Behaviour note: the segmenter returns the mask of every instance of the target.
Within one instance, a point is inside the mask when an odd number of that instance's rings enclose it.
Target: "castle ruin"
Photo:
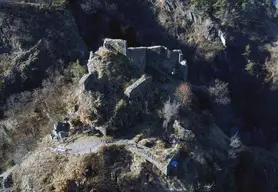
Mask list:
[[[157,70],[160,72],[178,79],[185,81],[187,80],[187,75],[188,69],[186,61],[183,59],[183,55],[182,51],[178,49],[176,50],[170,50],[162,45],[147,47],[128,47],[126,40],[116,39],[105,39],[103,46],[104,47],[110,50],[116,51],[126,56],[131,60],[133,65],[139,72],[143,73],[151,69]]]

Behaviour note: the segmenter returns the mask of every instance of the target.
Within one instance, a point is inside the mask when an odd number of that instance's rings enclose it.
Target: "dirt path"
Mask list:
[[[97,153],[102,147],[112,145],[123,145],[130,151],[140,156],[148,161],[153,164],[165,174],[167,174],[167,164],[169,164],[166,159],[162,162],[153,154],[153,150],[147,147],[138,144],[132,141],[123,139],[117,140],[109,139],[105,138],[91,137],[82,137],[80,138],[79,138],[73,142],[56,147],[55,151],[58,153],[69,155],[83,155],[93,153]]]
[[[108,141],[103,139],[97,138],[91,137],[93,138],[82,138],[78,139],[72,143],[67,144],[65,147],[66,149],[70,149],[68,151],[69,154],[76,155],[82,155],[90,153],[96,153],[101,147],[105,146]]]
[[[98,150],[104,146],[113,145],[128,145],[132,142],[131,141],[122,139],[118,140],[115,140],[107,138],[89,137],[81,137],[72,142],[58,146],[56,148],[56,152],[65,153],[71,155],[81,155],[98,152]]]

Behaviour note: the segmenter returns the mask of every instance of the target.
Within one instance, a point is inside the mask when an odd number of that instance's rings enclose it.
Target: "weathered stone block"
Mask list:
[[[144,47],[130,47],[129,49],[128,47],[127,53],[127,57],[132,60],[132,62],[134,65],[139,71],[141,73],[145,71],[147,59],[146,54],[146,49],[148,48]]]
[[[147,48],[149,51],[154,52],[161,55],[166,56],[168,51],[168,49],[164,46],[163,46],[157,45],[159,46],[155,46],[147,47]]]
[[[152,77],[150,76],[145,76],[145,75],[143,76],[130,86],[125,90],[125,95],[129,97],[131,99],[132,99],[138,96],[142,93],[145,93],[148,89],[149,88],[152,81]]]
[[[11,191],[11,189],[13,186],[14,183],[13,176],[14,169],[15,171],[18,167],[18,165],[15,165],[15,166],[11,168],[5,172],[0,175],[0,191],[6,192]]]
[[[118,39],[110,39],[106,38],[104,41],[104,42],[103,46],[109,50],[113,51],[117,51],[122,54],[125,55],[127,55],[127,44],[126,40]]]
[[[92,74],[88,74],[84,76],[80,79],[79,84],[81,91],[88,91],[96,89],[96,85],[98,84],[98,81],[95,73],[90,73]]]
[[[154,46],[150,47],[147,47],[147,66],[159,69],[166,73],[170,74],[175,66],[175,63],[172,61],[170,60],[172,59],[171,55],[171,51],[166,48],[167,47],[161,46]]]
[[[183,54],[181,50],[179,49],[175,50],[173,50],[172,53],[171,57],[173,58],[178,62],[182,62],[183,60]]]
[[[187,81],[188,71],[188,66],[185,60],[181,62],[180,61],[180,66],[179,70],[181,75],[181,77],[183,81]]]
[[[94,58],[94,54],[91,50],[89,56],[89,61],[92,60],[93,56]]]

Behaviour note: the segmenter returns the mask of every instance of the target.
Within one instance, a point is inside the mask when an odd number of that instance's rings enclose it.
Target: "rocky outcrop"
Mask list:
[[[1,174],[0,177],[0,191],[6,192],[11,191],[12,191],[13,183],[14,183],[13,178],[13,171],[15,171],[18,167],[18,165],[15,166],[11,168],[7,171]]]
[[[130,86],[127,88],[126,88],[125,92],[124,92],[127,97],[132,100],[141,95],[142,95],[147,92],[150,88],[151,82],[152,82],[152,78],[151,76],[147,76],[143,75],[143,76]]]
[[[64,141],[62,140],[70,135],[69,134],[70,124],[66,122],[56,122],[58,123],[54,124],[54,127],[52,133],[52,137],[58,140]]]
[[[109,39],[107,37],[104,41],[103,47],[104,47],[112,51],[113,51],[113,50],[118,52],[124,55],[128,54],[127,53],[127,42],[125,40],[119,39]]]
[[[95,53],[91,52],[87,65],[89,73],[82,77],[79,83],[79,101],[81,108],[85,108],[87,116],[96,120],[99,124],[95,127],[103,127],[106,131],[101,131],[106,135],[111,130],[115,130],[119,128],[129,127],[136,118],[137,115],[141,113],[146,106],[146,102],[150,103],[153,102],[153,93],[152,88],[153,74],[148,72],[148,68],[155,68],[162,73],[176,78],[187,79],[187,66],[182,54],[181,50],[170,50],[163,46],[141,47],[135,47],[127,48],[126,41],[118,39],[105,39],[103,45]],[[144,102],[144,99],[149,100]]]
[[[100,90],[103,86],[99,80],[98,81],[97,74],[95,73],[89,73],[91,74],[87,74],[80,79],[79,83],[80,87],[80,91],[82,92],[85,91],[89,91]]]

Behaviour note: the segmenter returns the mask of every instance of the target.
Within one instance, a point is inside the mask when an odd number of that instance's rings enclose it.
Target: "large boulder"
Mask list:
[[[143,76],[130,86],[125,90],[125,95],[131,99],[134,99],[139,96],[142,95],[148,91],[152,82],[152,77],[150,76],[143,75]]]
[[[52,135],[55,139],[62,140],[66,137],[68,137],[69,136],[70,124],[66,122],[56,122],[58,123],[54,124],[54,129],[53,127]]]
[[[13,177],[13,173],[18,167],[18,165],[16,165],[0,175],[0,191],[7,192],[5,191],[10,191],[13,186],[14,182]]]
[[[81,92],[86,91],[90,91],[101,90],[103,86],[100,81],[97,77],[97,74],[95,73],[89,73],[91,74],[87,74],[82,77],[79,82],[80,90]]]
[[[118,51],[114,51],[108,48],[104,47],[100,47],[94,54],[92,53],[87,65],[89,73],[97,73],[98,78],[104,80],[104,78],[109,81],[117,79],[122,80],[124,80],[124,78],[132,78],[135,74],[136,72],[131,64],[129,60],[125,55],[121,54],[120,55]]]
[[[103,46],[111,51],[116,51],[124,55],[127,55],[127,44],[126,40],[118,39],[110,39],[106,38],[104,41],[104,42]]]

